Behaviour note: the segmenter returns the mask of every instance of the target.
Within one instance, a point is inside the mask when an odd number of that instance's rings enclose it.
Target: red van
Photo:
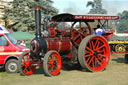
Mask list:
[[[25,47],[18,44],[17,43],[17,42],[4,27],[0,25],[0,69],[1,71],[4,67],[6,71],[6,72],[11,73],[15,73],[19,71],[18,66],[18,59],[21,53],[24,52],[29,51],[29,49]]]

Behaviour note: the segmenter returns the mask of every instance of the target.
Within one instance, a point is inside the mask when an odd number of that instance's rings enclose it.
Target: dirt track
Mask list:
[[[118,54],[119,57],[112,57],[110,61],[110,63],[105,71],[101,72],[92,73],[88,72],[84,72],[80,70],[75,70],[69,71],[61,70],[61,72],[59,76],[53,77],[47,77],[45,76],[41,73],[36,74],[29,76],[22,76],[18,74],[20,73],[13,74],[9,74],[5,72],[0,72],[0,85],[128,85],[128,64],[125,64],[124,62],[124,58],[119,56]]]

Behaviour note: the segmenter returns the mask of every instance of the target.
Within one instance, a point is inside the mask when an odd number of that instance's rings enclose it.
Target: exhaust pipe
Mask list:
[[[34,6],[35,14],[35,21],[36,31],[35,36],[36,34],[36,38],[40,38],[41,36],[41,7],[37,6],[35,8]]]

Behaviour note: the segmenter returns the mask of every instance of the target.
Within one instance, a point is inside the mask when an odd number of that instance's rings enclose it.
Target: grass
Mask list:
[[[110,64],[108,65],[106,70],[102,72],[90,73],[92,72],[84,72],[81,70],[70,70],[72,71],[61,70],[61,71],[60,75],[53,77],[47,77],[43,75],[43,72],[42,72],[35,74],[34,74],[30,76],[22,76],[18,73],[13,74],[9,74],[5,72],[0,72],[0,85],[127,85],[128,83],[128,64],[125,64],[124,62],[124,58],[120,55],[117,57],[112,57],[110,61]],[[41,69],[40,71],[42,71]]]

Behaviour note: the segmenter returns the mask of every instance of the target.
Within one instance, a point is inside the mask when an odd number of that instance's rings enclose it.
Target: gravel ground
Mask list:
[[[18,73],[13,74],[9,74],[5,72],[0,72],[0,85],[128,85],[128,64],[125,64],[124,61],[123,55],[112,55],[115,56],[119,56],[117,57],[111,57],[110,62],[110,64],[108,65],[106,70],[102,72],[90,73],[92,72],[85,72],[81,70],[70,70],[72,71],[61,70],[61,71],[60,75],[53,77],[47,77],[43,75],[43,72],[38,73],[30,76],[22,76]]]

